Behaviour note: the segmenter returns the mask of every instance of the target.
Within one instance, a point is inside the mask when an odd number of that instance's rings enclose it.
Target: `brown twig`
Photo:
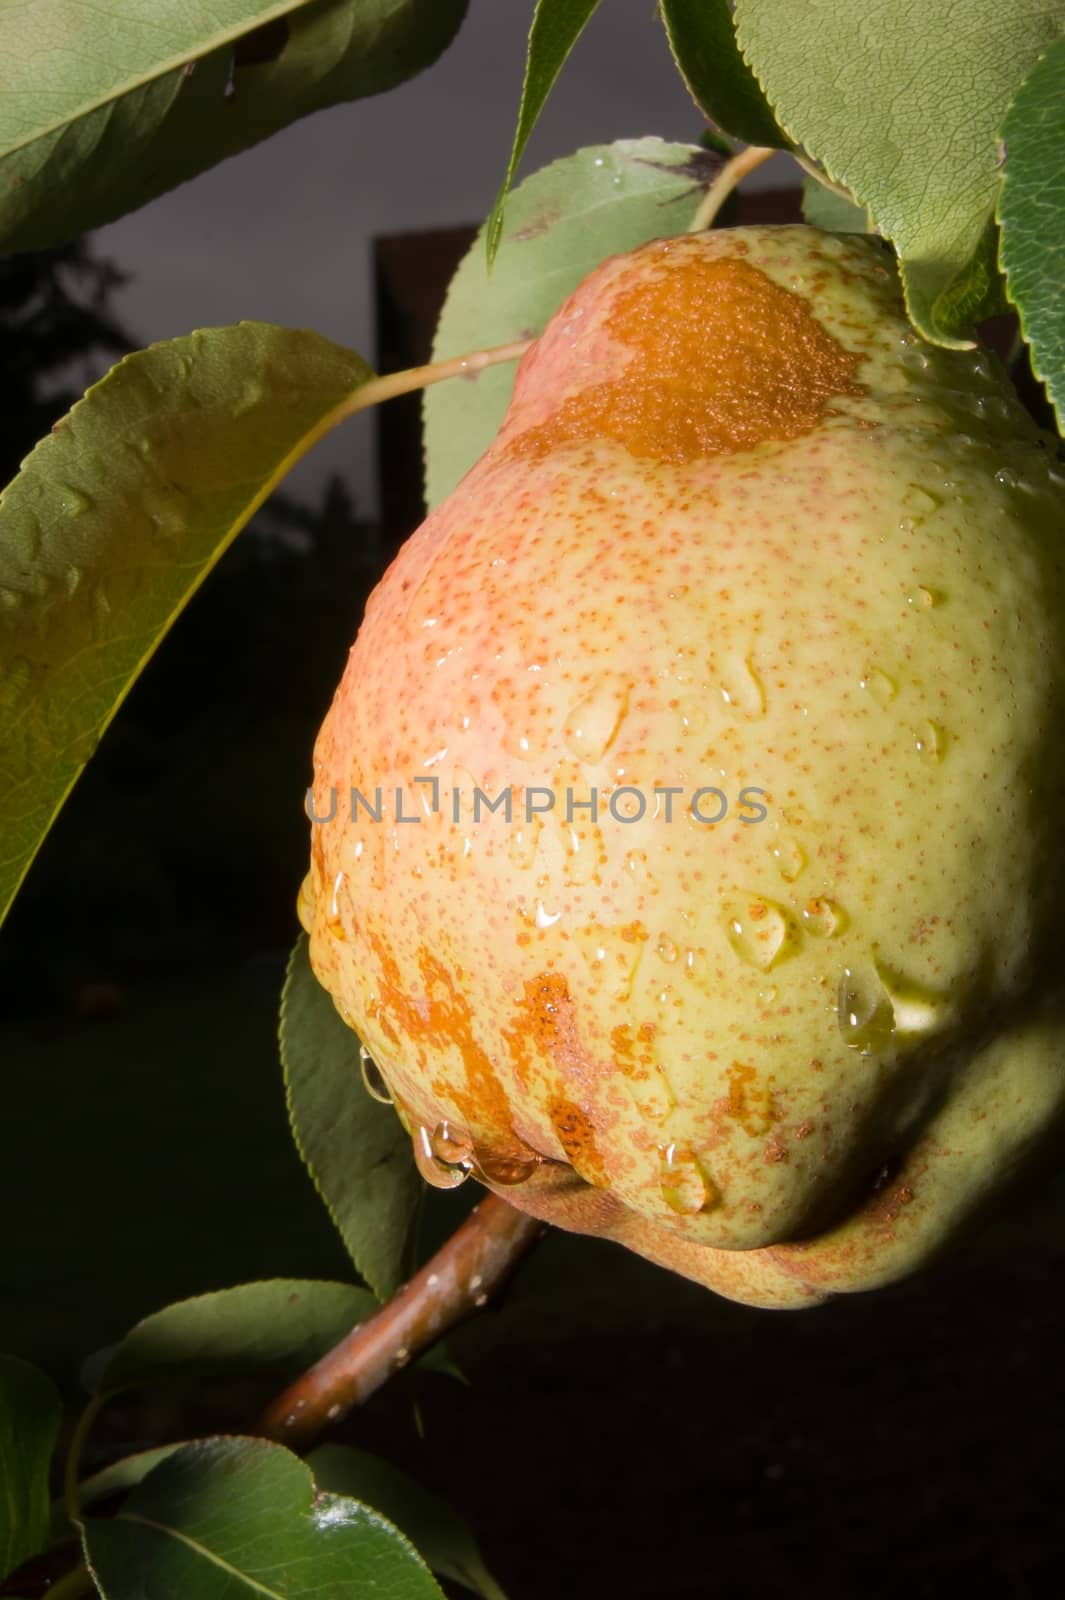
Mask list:
[[[307,1448],[321,1430],[373,1394],[393,1374],[485,1304],[545,1229],[543,1223],[524,1214],[493,1193],[487,1196],[429,1262],[385,1304],[316,1363],[266,1408],[253,1432],[300,1450]]]

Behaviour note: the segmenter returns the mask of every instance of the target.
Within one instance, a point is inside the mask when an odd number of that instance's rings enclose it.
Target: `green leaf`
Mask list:
[[[122,1458],[79,1482],[78,1497],[81,1507],[88,1508],[112,1496],[127,1492],[138,1484],[158,1465],[183,1447],[183,1441],[137,1452]],[[65,1498],[59,1498],[52,1501],[51,1512],[50,1543],[55,1543],[71,1536],[72,1529]]]
[[[409,1538],[432,1570],[465,1586],[486,1600],[506,1600],[505,1594],[487,1569],[470,1528],[445,1499],[421,1487],[405,1473],[380,1458],[358,1448],[329,1444],[318,1447],[306,1458],[318,1488],[352,1497],[382,1514]]]
[[[105,1395],[127,1387],[166,1380],[230,1375],[269,1374],[283,1381],[307,1369],[377,1308],[373,1296],[362,1287],[316,1280],[280,1279],[246,1284],[177,1302],[141,1320],[118,1344],[98,1379],[98,1392]]]
[[[237,1600],[242,1596],[280,1600],[344,1600],[371,1594],[383,1600],[441,1600],[441,1591],[411,1544],[380,1514],[348,1498],[316,1493],[310,1469],[283,1447],[247,1438],[206,1439],[185,1446],[151,1472],[112,1519],[84,1519],[86,1558],[106,1600]]]
[[[490,268],[498,246],[507,196],[518,165],[534,126],[566,60],[585,26],[597,8],[600,0],[537,0],[529,36],[524,80],[516,131],[504,180],[489,217],[486,230],[487,260]]]
[[[0,911],[3,917],[47,830],[115,712],[167,629],[242,527],[301,453],[332,424],[339,406],[372,375],[360,357],[311,332],[244,322],[161,343],[126,358],[92,389],[32,452],[0,499]]]
[[[32,30],[19,6],[9,6],[0,11],[0,155],[63,128],[90,111],[172,69],[190,62],[260,26],[299,9],[307,0],[156,0],[150,8],[128,2],[105,10],[87,0],[35,0]]]
[[[739,51],[729,0],[661,0],[661,14],[675,63],[695,103],[705,116],[726,132],[750,145],[787,149],[789,141],[778,125],[759,83]]]
[[[431,64],[450,43],[464,16],[468,0],[314,0],[314,4],[255,4],[253,0],[168,0],[107,10],[83,0],[37,0],[33,28],[27,27],[22,7],[0,9],[0,60],[3,70],[0,104],[0,242],[6,250],[40,249],[114,219],[315,110],[385,91]]]
[[[804,220],[811,225],[828,231],[851,232],[869,232],[868,212],[813,178],[806,178],[803,183],[802,206]]]
[[[998,288],[988,278],[987,233],[999,187],[997,131],[1015,88],[1040,54],[1065,28],[1064,0],[954,0],[948,5],[931,5],[925,0],[735,0],[739,45],[756,73],[783,127],[864,207],[898,252],[910,317],[925,336],[948,347],[966,344],[974,321],[998,308]]]
[[[358,1038],[341,1018],[311,969],[306,935],[298,940],[291,956],[282,1000],[280,1038],[290,1120],[296,1144],[360,1274],[382,1301],[388,1298],[402,1281],[423,1186],[413,1161],[410,1139],[392,1108],[371,1098],[362,1082]]]
[[[61,1420],[59,1396],[50,1380],[36,1368],[16,1358],[0,1354],[0,1581],[47,1544],[50,1522],[49,1468]]]
[[[434,360],[457,355],[466,350],[503,344],[539,333],[558,306],[605,257],[630,250],[654,238],[683,232],[691,221],[704,191],[720,168],[720,156],[701,147],[649,138],[586,148],[531,175],[515,191],[508,204],[505,228],[490,276],[486,265],[483,229],[452,279],[434,343]],[[499,365],[481,373],[463,388],[462,404],[428,389],[423,398],[427,501],[431,507],[445,497],[492,442],[506,410],[513,384],[514,368]]]
[[[1061,293],[1061,263],[1065,256],[1065,97],[1065,40],[1059,40],[1040,58],[1016,94],[1001,128],[1006,157],[998,214],[1001,230],[1001,261],[1007,277],[1010,298],[1018,309],[1022,330],[1030,346],[1033,373],[1044,382],[1058,418],[1059,428],[1065,432],[1065,315]]]
[[[86,1508],[116,1494],[127,1492],[138,1484],[157,1466],[184,1446],[181,1441],[145,1450],[126,1456],[84,1479],[78,1484],[78,1494],[81,1505]],[[58,1503],[53,1508],[53,1513],[57,1511]]]

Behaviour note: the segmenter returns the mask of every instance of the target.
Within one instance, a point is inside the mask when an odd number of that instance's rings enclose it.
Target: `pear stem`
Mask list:
[[[351,415],[387,400],[442,381],[457,377],[471,378],[488,367],[521,358],[535,342],[532,338],[510,344],[477,351],[447,360],[416,367],[373,379],[361,386],[342,402],[330,419],[331,426]]]
[[[279,1395],[262,1414],[252,1431],[298,1451],[306,1449],[326,1426],[341,1419],[353,1406],[362,1403],[394,1374],[457,1325],[481,1309],[545,1230],[545,1225],[490,1193],[434,1256],[406,1285]]]
[[[293,467],[323,438],[346,419],[382,402],[452,378],[469,378],[494,365],[520,359],[535,341],[529,339],[506,345],[472,352],[447,360],[429,364],[370,379],[353,390],[317,421],[301,439],[270,482],[267,493],[271,492]]]
[[[712,225],[725,201],[743,179],[777,152],[774,148],[749,146],[727,161],[707,191],[699,205],[689,228],[690,233],[703,231]]]

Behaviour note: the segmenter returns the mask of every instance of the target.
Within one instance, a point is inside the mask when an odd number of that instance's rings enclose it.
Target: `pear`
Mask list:
[[[300,898],[314,970],[382,1074],[429,1180],[447,1187],[472,1173],[521,1209],[570,1229],[605,1236],[742,1302],[792,1307],[894,1280],[937,1252],[1056,1131],[1065,1094],[1065,1016],[1056,915],[1065,895],[1065,482],[1050,439],[1033,425],[988,352],[929,347],[908,326],[891,254],[876,240],[797,227],[731,229],[657,241],[600,265],[564,304],[520,364],[508,413],[492,447],[407,543],[374,592],[315,749],[311,869]]]

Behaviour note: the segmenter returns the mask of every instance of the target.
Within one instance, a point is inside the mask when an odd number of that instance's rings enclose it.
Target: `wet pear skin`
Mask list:
[[[1056,1133],[1065,1093],[1065,1024],[1057,918],[1065,881],[1061,796],[1065,769],[1065,473],[988,352],[934,349],[908,326],[890,253],[874,239],[797,227],[727,229],[654,242],[599,266],[558,311],[519,366],[511,406],[493,446],[405,545],[373,593],[314,753],[313,815],[311,868],[299,899],[314,969],[386,1081],[427,1178],[447,1187],[471,1172],[520,1207],[569,1229],[607,1236],[736,1300],[777,1308],[893,1281],[935,1254]],[[644,815],[621,821],[607,806],[622,785],[646,797]],[[695,791],[719,790],[728,813],[706,823],[687,804]],[[513,796],[512,820],[473,806],[474,789]],[[524,797],[539,787],[558,800],[526,823]],[[381,822],[348,800],[382,790]],[[599,815],[564,805],[597,791]]]

